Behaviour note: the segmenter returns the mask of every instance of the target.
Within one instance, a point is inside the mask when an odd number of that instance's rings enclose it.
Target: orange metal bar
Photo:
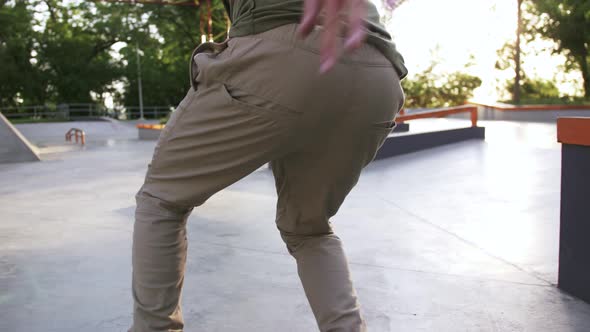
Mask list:
[[[136,127],[139,129],[146,129],[161,130],[166,126],[162,124],[138,124]]]
[[[475,127],[477,126],[478,116],[478,110],[476,106],[467,105],[463,106],[456,107],[423,112],[408,114],[404,114],[400,113],[396,118],[396,122],[401,123],[405,121],[413,120],[417,119],[434,118],[438,118],[443,117],[454,114],[465,113],[471,113],[471,118],[472,126]]]
[[[590,118],[575,117],[567,118],[559,118],[557,122],[557,133],[558,141],[565,144],[579,145],[586,146],[590,146]]]
[[[85,145],[85,133],[82,131],[76,131],[76,142],[77,144],[79,140],[82,145]]]
[[[72,128],[66,133],[65,137],[66,141],[71,142],[72,140],[72,136],[76,137],[75,138],[75,142],[77,143],[81,142],[81,145],[85,145],[85,135],[84,131],[81,130],[76,128]]]
[[[469,103],[474,105],[492,109],[500,111],[555,111],[564,110],[562,111],[571,110],[590,110],[590,105],[524,105],[520,106],[500,105],[489,104],[477,103]]]
[[[396,122],[402,124],[400,123],[404,123],[404,121],[399,119],[401,118],[399,117],[403,117],[406,113],[405,109],[401,109],[396,118]]]
[[[477,127],[478,117],[478,110],[479,109],[475,108],[471,110],[471,117],[472,127]]]

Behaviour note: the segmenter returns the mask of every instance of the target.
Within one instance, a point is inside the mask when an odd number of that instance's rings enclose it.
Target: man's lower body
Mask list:
[[[296,38],[296,25],[286,25],[257,35],[230,39],[227,47],[220,52],[195,54],[191,63],[192,88],[173,114],[161,135],[143,185],[137,196],[137,206],[133,240],[133,287],[134,307],[133,332],[183,331],[183,322],[180,301],[187,252],[186,221],[193,208],[202,204],[211,196],[270,161],[275,179],[278,196],[276,223],[288,250],[296,260],[299,277],[321,331],[365,331],[365,327],[340,239],[333,233],[330,221],[358,179],[361,171],[371,160],[392,129],[393,119],[403,104],[403,93],[396,73],[387,59],[369,44],[346,56],[327,74],[319,75],[318,30],[305,40]]]

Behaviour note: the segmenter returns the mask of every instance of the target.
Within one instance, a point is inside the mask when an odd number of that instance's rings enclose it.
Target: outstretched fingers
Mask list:
[[[364,41],[366,37],[366,26],[365,19],[367,15],[367,3],[363,0],[351,0],[348,16],[348,32],[347,37],[345,43],[345,51],[350,51],[360,47]]]
[[[299,35],[303,38],[308,36],[317,24],[323,24],[323,29],[321,37],[321,59],[320,72],[325,73],[334,67],[342,53],[342,46],[344,52],[349,52],[361,46],[366,36],[365,20],[367,13],[367,0],[304,0],[304,11],[298,31]],[[346,29],[344,45],[339,45],[342,29]]]
[[[299,27],[298,32],[301,37],[307,37],[311,32],[315,26],[318,22],[318,17],[321,10],[323,0],[304,0],[304,12]]]
[[[320,59],[321,59],[320,72],[324,73],[330,70],[335,65],[340,54],[339,36],[341,31],[342,23],[340,17],[340,10],[344,4],[344,0],[323,0],[324,4],[325,14],[323,23],[324,27],[321,38]]]

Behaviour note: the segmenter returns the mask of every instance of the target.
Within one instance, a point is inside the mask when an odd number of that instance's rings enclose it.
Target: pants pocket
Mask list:
[[[373,124],[373,128],[374,126],[377,130],[382,129],[388,130],[392,130],[395,128],[396,124],[396,122],[394,121],[384,121],[386,122],[382,122]]]
[[[222,86],[223,92],[229,102],[237,106],[257,115],[274,118],[290,118],[299,116],[301,112],[295,110],[275,102],[246,91],[243,89],[223,83]]]

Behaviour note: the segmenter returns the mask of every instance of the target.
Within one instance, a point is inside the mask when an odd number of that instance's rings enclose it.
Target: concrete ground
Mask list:
[[[487,127],[487,141],[470,141],[371,163],[333,222],[343,240],[370,332],[401,331],[590,331],[590,305],[556,289],[559,221],[560,147],[555,141],[554,125],[499,122],[482,123]],[[18,126],[35,145],[45,143],[44,162],[0,165],[0,331],[125,331],[131,322],[130,251],[135,193],[140,186],[155,142],[138,142],[132,124],[96,123],[88,124],[89,144],[84,148],[63,147],[61,140],[65,130],[58,124]],[[274,225],[275,192],[271,172],[262,169],[220,193],[192,214],[188,228],[190,245],[184,300],[186,331],[261,332],[318,330],[296,275],[295,261],[288,255]]]

